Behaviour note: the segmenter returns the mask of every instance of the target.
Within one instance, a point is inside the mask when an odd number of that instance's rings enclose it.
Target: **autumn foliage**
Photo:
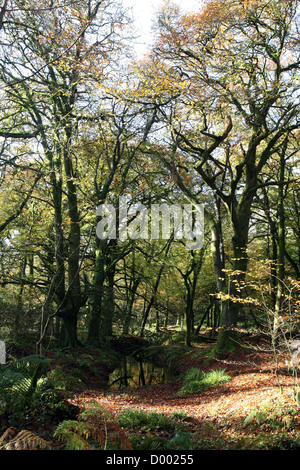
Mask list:
[[[91,376],[104,383],[118,362],[123,369],[119,383],[128,383],[126,355],[134,356],[140,366],[144,358],[173,366],[179,348],[191,348],[187,357],[178,359],[177,372],[183,359],[186,369],[204,369],[208,364],[232,374],[232,380],[195,398],[200,410],[195,409],[192,398],[178,397],[178,382],[156,392],[155,405],[169,411],[165,401],[199,415],[192,427],[192,433],[209,414],[210,425],[214,411],[212,397],[216,397],[231,418],[235,408],[228,405],[237,398],[239,418],[246,418],[242,394],[247,389],[259,390],[257,400],[266,395],[259,388],[268,382],[267,366],[274,371],[270,396],[275,399],[274,385],[279,377],[298,403],[297,367],[290,344],[299,336],[300,222],[299,163],[299,0],[209,0],[199,3],[199,8],[188,12],[176,2],[165,0],[157,11],[148,51],[141,57],[135,56],[131,12],[120,3],[107,0],[58,0],[30,1],[8,0],[0,8],[0,338],[7,341],[10,358],[35,354],[61,355],[72,363],[87,389]],[[132,450],[133,445],[111,409],[111,414],[84,415],[88,420],[67,420],[59,430],[63,442],[91,449],[95,440],[100,449],[110,445]],[[175,216],[160,221],[170,225],[170,237],[150,238],[151,209],[163,207],[181,208],[186,204],[204,211],[203,246],[191,251],[174,230]],[[113,208],[116,233],[124,226],[124,207],[137,236],[131,237],[126,225],[124,237],[112,238],[109,223],[98,211],[98,207]],[[31,431],[11,438],[12,446],[45,445]],[[112,396],[111,408],[140,403],[139,399]],[[267,431],[270,423],[251,402],[255,410],[246,424],[260,421]],[[249,341],[251,370],[246,374],[248,359],[239,348]],[[142,233],[141,213],[149,215],[149,227]],[[193,361],[193,354],[205,348],[205,360]],[[105,220],[104,238],[97,236],[96,227]],[[171,435],[172,445],[184,441],[185,435]],[[96,392],[96,400],[109,407],[104,394]],[[143,351],[150,344],[163,352],[155,354]],[[69,351],[84,351],[78,360],[68,356]],[[103,354],[99,371],[93,362],[97,354]],[[77,396],[89,402],[91,389]],[[198,220],[194,211],[191,224],[195,234]],[[144,394],[145,401],[152,410],[151,395]],[[12,417],[4,413],[5,424]],[[264,369],[263,375],[250,375]],[[227,423],[219,423],[218,432]],[[2,445],[9,445],[4,435]],[[212,403],[206,410],[206,399]]]

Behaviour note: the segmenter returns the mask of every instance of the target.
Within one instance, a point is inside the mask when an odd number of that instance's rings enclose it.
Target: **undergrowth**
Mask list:
[[[17,359],[13,359],[8,364],[0,366],[0,431],[7,426],[21,428],[31,423],[40,426],[47,425],[52,422],[57,423],[63,419],[77,415],[78,411],[77,407],[70,404],[67,400],[68,395],[65,390],[60,376],[58,377],[54,372],[49,370],[50,363],[49,359],[39,355],[32,355]]]
[[[231,378],[223,369],[217,370],[213,370],[206,373],[197,368],[191,368],[187,373],[184,378],[182,386],[178,393],[180,397],[181,396],[196,393],[201,393],[210,388],[219,385],[219,384],[229,382]]]
[[[192,435],[184,429],[184,424],[191,419],[183,412],[175,412],[170,415],[159,413],[154,411],[146,412],[142,410],[130,409],[126,409],[121,412],[118,418],[118,423],[127,431],[131,433],[130,441],[132,446],[135,450],[192,450],[194,446]],[[139,431],[134,433],[134,430]]]
[[[95,402],[88,408],[80,413],[77,420],[66,420],[60,423],[54,433],[54,437],[65,443],[66,450],[133,450],[125,432],[121,427],[104,408]]]

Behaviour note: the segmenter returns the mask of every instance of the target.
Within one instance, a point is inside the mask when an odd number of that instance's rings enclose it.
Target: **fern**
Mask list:
[[[109,450],[107,449],[133,450],[125,432],[116,422],[112,417],[103,407],[97,403],[80,413],[78,421],[63,421],[55,430],[54,436],[61,440],[66,442],[66,448],[69,450],[89,450],[94,449]]]
[[[9,442],[15,436],[17,432],[15,428],[13,427],[9,427],[3,434],[0,438],[0,449],[1,449],[3,445]]]
[[[133,427],[146,426],[147,429],[164,428],[168,429],[173,428],[174,424],[171,418],[166,415],[154,411],[146,412],[142,410],[132,409],[129,408],[124,410],[120,413],[118,421],[121,426],[125,427],[129,426]]]
[[[38,380],[47,370],[49,368],[50,360],[42,356],[37,355],[34,355],[14,360],[10,363],[0,368],[0,411],[5,409],[12,410],[22,409],[29,404],[36,389]]]
[[[172,449],[189,450],[193,450],[194,446],[193,447],[192,435],[188,432],[178,432],[170,441],[169,448]]]
[[[8,428],[5,432],[0,439],[0,450],[51,450],[51,444],[37,435],[27,430],[23,430],[17,433],[14,428]]]
[[[0,411],[22,408],[24,404],[24,398],[28,396],[31,381],[23,376],[21,373],[7,369],[4,371],[0,372],[0,394],[1,398],[0,405]]]
[[[74,420],[66,420],[59,424],[55,431],[54,436],[55,437],[62,441],[65,441],[67,450],[92,450],[92,445],[88,442],[88,438],[90,433],[89,428],[86,423],[82,423]]]
[[[260,425],[266,421],[267,417],[267,413],[259,411],[260,410],[255,409],[253,410],[252,410],[244,420],[244,426],[246,426],[251,423],[251,422],[256,421],[257,424]]]
[[[11,369],[20,372],[27,378],[31,380],[30,388],[33,392],[36,387],[38,379],[44,375],[48,370],[51,360],[41,355],[32,355],[30,356],[26,356],[17,360],[13,361],[10,365]]]

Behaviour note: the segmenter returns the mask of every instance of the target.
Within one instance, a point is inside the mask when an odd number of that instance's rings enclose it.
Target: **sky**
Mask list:
[[[137,30],[140,37],[136,45],[136,50],[139,55],[142,55],[146,50],[146,46],[147,42],[150,42],[151,36],[151,29],[152,23],[155,18],[155,13],[162,4],[164,0],[124,0],[124,4],[133,8],[133,12],[135,20],[135,25]],[[186,11],[193,10],[198,10],[202,0],[183,0],[179,1],[174,0],[175,3],[179,3]]]

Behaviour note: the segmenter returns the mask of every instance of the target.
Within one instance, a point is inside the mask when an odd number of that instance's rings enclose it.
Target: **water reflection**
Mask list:
[[[140,362],[131,357],[125,357],[122,361],[120,367],[115,370],[109,377],[109,383],[110,387],[119,389],[127,387],[132,388],[144,386],[147,386],[169,382],[174,379],[171,373],[165,368],[159,367],[151,363]]]

